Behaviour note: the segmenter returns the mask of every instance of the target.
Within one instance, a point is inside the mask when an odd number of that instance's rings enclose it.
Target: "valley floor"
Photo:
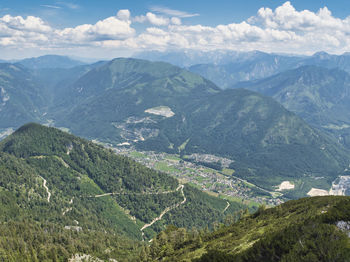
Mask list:
[[[207,193],[227,199],[255,206],[258,206],[262,204],[273,206],[280,204],[285,201],[282,193],[274,191],[269,191],[259,187],[241,178],[234,176],[234,170],[227,168],[225,168],[221,171],[181,159],[178,155],[175,155],[150,151],[139,151],[117,148],[113,147],[112,149],[118,154],[122,154],[128,156],[141,163],[149,167],[169,174],[176,178],[182,183],[188,183]]]

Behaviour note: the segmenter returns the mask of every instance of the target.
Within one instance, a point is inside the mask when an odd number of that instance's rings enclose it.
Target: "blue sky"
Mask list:
[[[158,1],[93,0],[60,1],[24,0],[2,0],[0,3],[0,15],[8,14],[26,16],[31,15],[40,16],[55,25],[62,26],[73,26],[85,23],[93,23],[106,17],[114,15],[119,9],[128,9],[136,15],[140,15],[152,10],[152,7],[166,7],[170,9],[179,10],[190,13],[200,15],[189,19],[189,22],[197,23],[214,26],[218,24],[225,24],[242,21],[256,14],[257,10],[262,7],[268,7],[274,9],[287,1],[276,0],[247,0],[243,1],[227,0],[206,1],[204,0],[162,0]],[[344,18],[350,15],[350,6],[347,1],[341,0],[330,0],[326,1],[314,0],[300,0],[291,2],[295,8],[300,10],[307,9],[316,12],[322,7],[327,6],[336,17]]]
[[[52,53],[101,58],[106,58],[110,56],[129,55],[135,52],[147,50],[206,50],[225,49],[245,51],[254,50],[307,54],[323,50],[332,53],[350,52],[350,43],[348,39],[350,34],[350,5],[341,0],[325,1],[312,0],[306,1],[252,0],[240,1],[226,0],[206,1],[162,0],[154,1],[94,0],[48,1],[36,0],[1,0],[0,5],[0,59],[19,58]]]

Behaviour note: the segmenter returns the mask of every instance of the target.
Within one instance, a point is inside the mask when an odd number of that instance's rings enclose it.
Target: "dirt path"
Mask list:
[[[227,200],[227,205],[223,211],[223,214],[230,206],[230,204]]]
[[[179,186],[176,190],[160,192],[150,192],[138,193],[120,192],[114,192],[101,194],[97,195],[89,196],[87,197],[93,198],[97,198],[106,196],[117,195],[126,195],[130,194],[135,195],[153,195],[168,194],[173,193],[179,190]]]
[[[149,223],[144,225],[140,230],[142,234],[142,239],[144,236],[144,230],[163,218],[164,215],[174,209],[186,203],[187,199],[184,193],[184,185],[180,184],[176,189],[176,190],[160,192],[133,193],[133,194],[140,195],[151,195],[168,194],[176,192],[180,190],[183,197],[183,200],[179,203],[173,205],[164,209],[164,210],[159,216],[155,218]],[[131,194],[126,192],[125,193],[121,192],[122,193],[113,192],[111,193],[106,193],[98,195],[88,196],[90,198],[98,198],[106,196],[116,195],[127,194]],[[227,207],[224,211],[228,208],[229,207]]]
[[[41,176],[39,177],[43,179],[43,186],[46,190],[48,195],[47,200],[49,202],[50,202],[51,194],[46,184],[47,184],[47,180],[42,177]]]
[[[73,208],[71,207],[69,207],[65,209],[62,213],[63,216],[68,212],[72,211]],[[69,204],[72,205],[73,203],[74,197],[70,200]]]
[[[153,221],[149,223],[144,225],[140,230],[142,232],[142,236],[144,235],[143,231],[147,228],[151,226],[156,222],[162,219],[163,216],[170,211],[180,206],[181,205],[185,204],[187,200],[186,196],[185,196],[183,191],[184,187],[184,185],[180,185],[176,190],[177,191],[181,189],[181,191],[183,198],[184,198],[182,202],[176,204],[166,208],[160,215],[152,220]]]

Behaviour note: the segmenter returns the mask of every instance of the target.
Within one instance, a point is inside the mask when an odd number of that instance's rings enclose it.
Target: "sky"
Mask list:
[[[0,0],[0,59],[17,59],[48,54],[56,54],[87,58],[106,59],[121,56],[129,56],[135,53],[145,51],[166,51],[191,50],[202,51],[225,50],[246,51],[257,50],[267,52],[298,54],[312,54],[319,51],[339,54],[350,51],[350,5],[343,0],[303,0],[288,1],[270,0],[218,0],[212,1],[200,0],[152,0],[141,1],[131,0],[44,0]]]

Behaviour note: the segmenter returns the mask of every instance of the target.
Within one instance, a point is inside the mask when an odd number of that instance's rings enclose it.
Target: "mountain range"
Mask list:
[[[36,88],[42,88],[41,92],[36,90],[38,96],[44,96],[44,106],[38,108],[36,118],[27,117],[26,121],[38,121],[67,129],[74,134],[106,143],[133,146],[139,149],[180,154],[184,159],[193,154],[209,154],[230,159],[230,167],[236,171],[235,175],[270,190],[285,180],[295,183],[295,188],[288,196],[293,198],[305,195],[313,187],[328,190],[335,179],[344,172],[349,163],[349,154],[336,140],[311,127],[297,116],[290,112],[271,99],[253,92],[244,90],[229,90],[223,91],[214,84],[200,76],[170,64],[136,59],[119,58],[108,62],[103,62],[87,66],[75,67],[70,73],[63,68],[63,81],[54,80],[52,85],[42,84],[49,81],[49,76],[55,71],[27,70],[38,84]],[[16,123],[4,122],[4,126],[17,128]],[[10,88],[4,84],[5,93]],[[32,101],[33,106],[41,104]],[[223,168],[220,164],[216,168]]]
[[[94,259],[101,261],[350,261],[349,234],[349,197],[314,197],[290,201],[273,208],[261,205],[258,210],[247,206],[244,199],[203,192],[193,184],[147,167],[115,152],[124,151],[144,156],[140,151],[148,151],[155,159],[160,155],[174,154],[169,158],[169,162],[202,165],[199,170],[206,170],[212,178],[210,187],[216,188],[225,185],[233,188],[242,185],[253,188],[268,199],[279,197],[279,202],[315,194],[348,194],[349,188],[349,92],[348,54],[337,56],[321,53],[306,57],[266,54],[257,52],[203,53],[199,52],[180,56],[167,55],[164,59],[177,59],[181,63],[204,72],[214,81],[221,80],[226,89],[220,88],[211,81],[186,69],[163,62],[131,58],[119,58],[87,65],[64,57],[49,56],[12,63],[0,63],[0,139],[6,136],[0,143],[0,261],[74,261]],[[200,60],[211,66],[195,65],[191,63]],[[192,169],[188,174],[193,176],[196,170]]]
[[[53,68],[72,68],[78,66],[86,64],[82,62],[77,60],[71,59],[72,58],[66,56],[52,55],[45,55],[40,57],[32,58],[28,58],[17,61],[17,63],[18,63],[30,69],[34,69]]]
[[[212,81],[218,86],[223,89],[230,88],[237,83],[243,81],[259,80],[288,70],[295,69],[302,66],[309,65],[313,65],[330,69],[337,68],[350,73],[350,56],[348,52],[341,55],[334,55],[323,52],[318,52],[311,56],[300,56],[285,54],[266,53],[258,51],[243,52],[231,51],[212,51],[205,52],[201,51],[193,52],[178,52],[145,52],[135,55],[137,57],[147,59],[154,61],[163,61],[185,68],[206,78]]]

